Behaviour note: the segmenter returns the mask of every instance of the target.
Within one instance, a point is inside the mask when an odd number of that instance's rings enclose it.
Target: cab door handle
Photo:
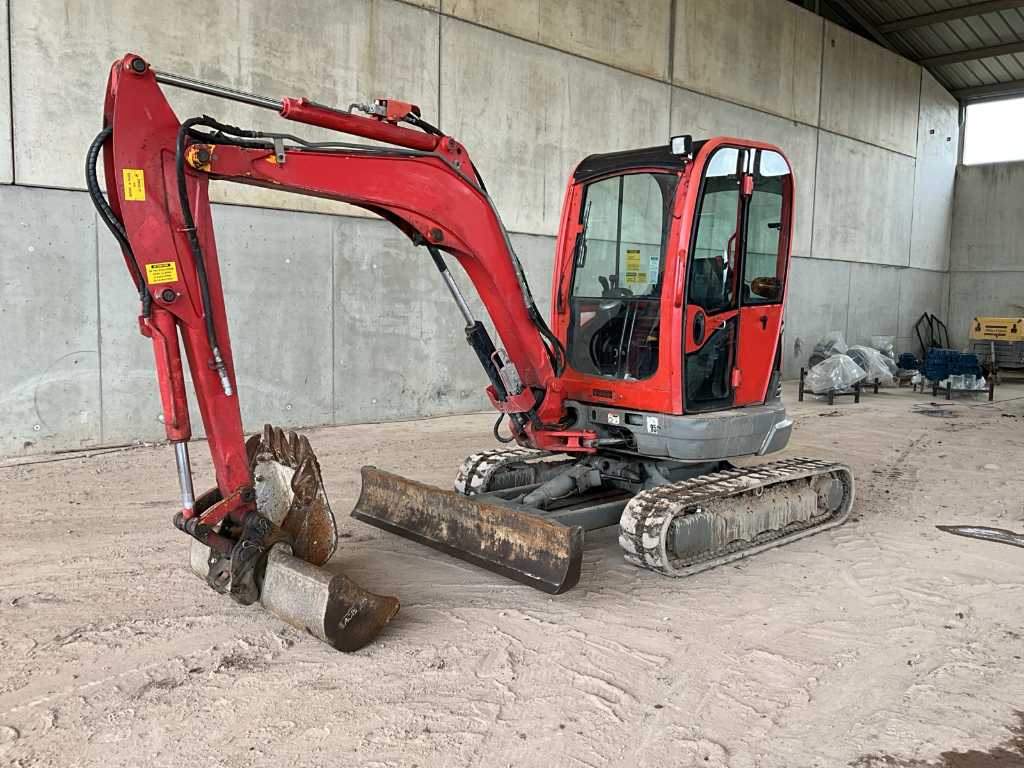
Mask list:
[[[759,318],[763,330],[766,330],[767,326],[768,316],[765,314]]]

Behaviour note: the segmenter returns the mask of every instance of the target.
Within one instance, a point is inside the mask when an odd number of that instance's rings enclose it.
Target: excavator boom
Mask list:
[[[213,587],[244,603],[259,602],[340,648],[352,649],[371,639],[397,611],[397,600],[371,594],[343,577],[310,577],[309,568],[324,564],[333,551],[337,535],[317,463],[306,440],[270,427],[245,445],[234,366],[208,195],[209,180],[224,180],[342,201],[368,210],[392,222],[430,255],[466,319],[466,336],[489,378],[488,394],[520,442],[549,450],[590,452],[595,433],[560,429],[561,401],[549,392],[565,353],[539,313],[496,210],[464,147],[421,119],[417,106],[391,100],[339,110],[300,98],[270,99],[155,70],[140,56],[129,54],[112,65],[104,108],[104,126],[87,160],[87,181],[98,210],[119,242],[140,297],[140,330],[152,341],[167,437],[174,445],[183,503],[174,524],[194,538],[193,569]],[[341,141],[309,143],[288,135],[248,131],[202,116],[179,122],[160,88],[162,83],[277,111],[283,118],[385,143],[362,146]],[[524,517],[517,524],[522,579],[552,591],[567,588],[578,578],[581,536],[565,536],[564,530]],[[515,576],[517,566],[508,557],[509,537],[478,522],[496,510],[464,496],[445,524],[461,528],[465,556]],[[182,353],[184,349],[216,474],[217,488],[195,499],[187,446],[191,435]],[[367,476],[357,517],[393,530],[395,506],[385,509],[369,501],[397,488],[395,479]],[[483,323],[474,318],[445,261],[446,254],[458,261],[486,306],[503,346],[496,347]],[[103,152],[109,203],[100,192],[94,165]],[[419,540],[452,551],[450,544],[424,527]],[[346,633],[326,626],[326,616],[348,616]],[[279,594],[300,584],[308,605]],[[517,511],[498,510],[503,523],[516,522]],[[551,570],[534,573],[531,562],[548,560]],[[319,531],[319,541],[309,541],[308,531]]]

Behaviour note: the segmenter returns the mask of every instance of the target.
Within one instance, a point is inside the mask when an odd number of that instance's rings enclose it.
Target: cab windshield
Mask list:
[[[625,379],[644,379],[653,375],[658,366],[660,303],[672,206],[678,175],[670,173],[632,173],[601,179],[585,186],[580,223],[584,226],[575,244],[568,354],[570,365],[581,373]]]

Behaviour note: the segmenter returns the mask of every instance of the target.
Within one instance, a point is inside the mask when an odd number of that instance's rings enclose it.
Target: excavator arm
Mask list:
[[[192,566],[212,586],[246,604],[266,599],[264,584],[293,584],[297,577],[277,566],[283,559],[270,551],[286,546],[303,566],[323,564],[333,551],[336,538],[334,520],[322,488],[319,467],[305,439],[271,428],[245,442],[238,400],[237,385],[208,194],[209,180],[222,180],[342,201],[375,213],[397,226],[431,257],[466,321],[466,335],[488,378],[487,394],[521,446],[549,451],[587,453],[595,451],[597,434],[563,428],[564,411],[558,383],[565,352],[539,313],[500,218],[464,146],[424,121],[414,105],[391,100],[339,110],[294,97],[278,101],[155,70],[139,55],[129,54],[112,64],[104,106],[104,128],[93,143],[87,161],[87,184],[100,215],[119,242],[140,298],[140,331],[152,341],[166,433],[174,447],[183,503],[174,523],[202,546]],[[244,130],[204,116],[178,121],[160,85],[184,88],[273,110],[283,118],[382,143],[366,144],[336,141],[307,142],[290,134]],[[195,498],[188,451],[191,430],[182,353],[184,349],[216,475],[217,488]],[[457,259],[482,301],[504,348],[496,348],[484,324],[476,319],[447,267],[446,255]],[[463,510],[484,549],[507,554],[509,520],[477,525],[489,510]],[[382,600],[353,584],[347,604],[332,611],[346,616],[352,606]],[[94,166],[102,152],[109,200],[101,194]],[[381,602],[373,634],[398,608]],[[518,549],[532,552],[538,540],[529,524]],[[431,497],[426,503],[445,506],[450,500]],[[368,628],[359,635],[360,644],[373,635]],[[307,618],[284,617],[309,627]],[[373,477],[392,491],[390,480]],[[328,593],[340,591],[322,579]]]
[[[184,380],[176,335],[180,332],[224,501],[203,521],[211,525],[230,515],[244,514],[249,480],[234,378],[234,371],[208,196],[210,178],[338,200],[369,210],[390,221],[429,252],[467,320],[467,337],[490,380],[487,392],[496,409],[510,416],[513,433],[521,444],[546,450],[588,452],[596,434],[559,429],[564,414],[556,383],[564,352],[540,315],[497,212],[464,147],[422,121],[415,106],[393,101],[378,102],[365,117],[289,97],[279,102],[172,75],[157,73],[140,57],[130,53],[112,66],[105,105],[105,122],[112,130],[103,147],[111,210],[126,230],[125,258],[142,297],[141,331],[153,341],[167,436],[172,442],[183,443],[191,437]],[[244,131],[202,116],[179,123],[160,89],[161,82],[276,109],[282,117],[392,144],[387,147],[324,142],[314,145],[286,135]],[[450,254],[460,263],[484,304],[505,349],[496,350],[483,324],[476,320],[449,273],[442,254]],[[407,116],[431,133],[396,125]],[[186,502],[184,518],[193,516]]]

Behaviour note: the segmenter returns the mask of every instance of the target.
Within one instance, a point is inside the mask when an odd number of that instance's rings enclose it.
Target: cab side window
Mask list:
[[[709,314],[732,309],[736,306],[735,273],[740,231],[740,188],[742,177],[741,162],[745,153],[733,148],[721,148],[714,153],[706,168],[702,197],[697,215],[695,244],[690,259],[688,302],[700,306]]]
[[[750,305],[778,303],[782,301],[789,233],[788,213],[783,204],[791,181],[790,170],[784,158],[774,151],[758,150],[754,159],[754,183],[749,206],[746,249],[743,280],[743,304]]]

